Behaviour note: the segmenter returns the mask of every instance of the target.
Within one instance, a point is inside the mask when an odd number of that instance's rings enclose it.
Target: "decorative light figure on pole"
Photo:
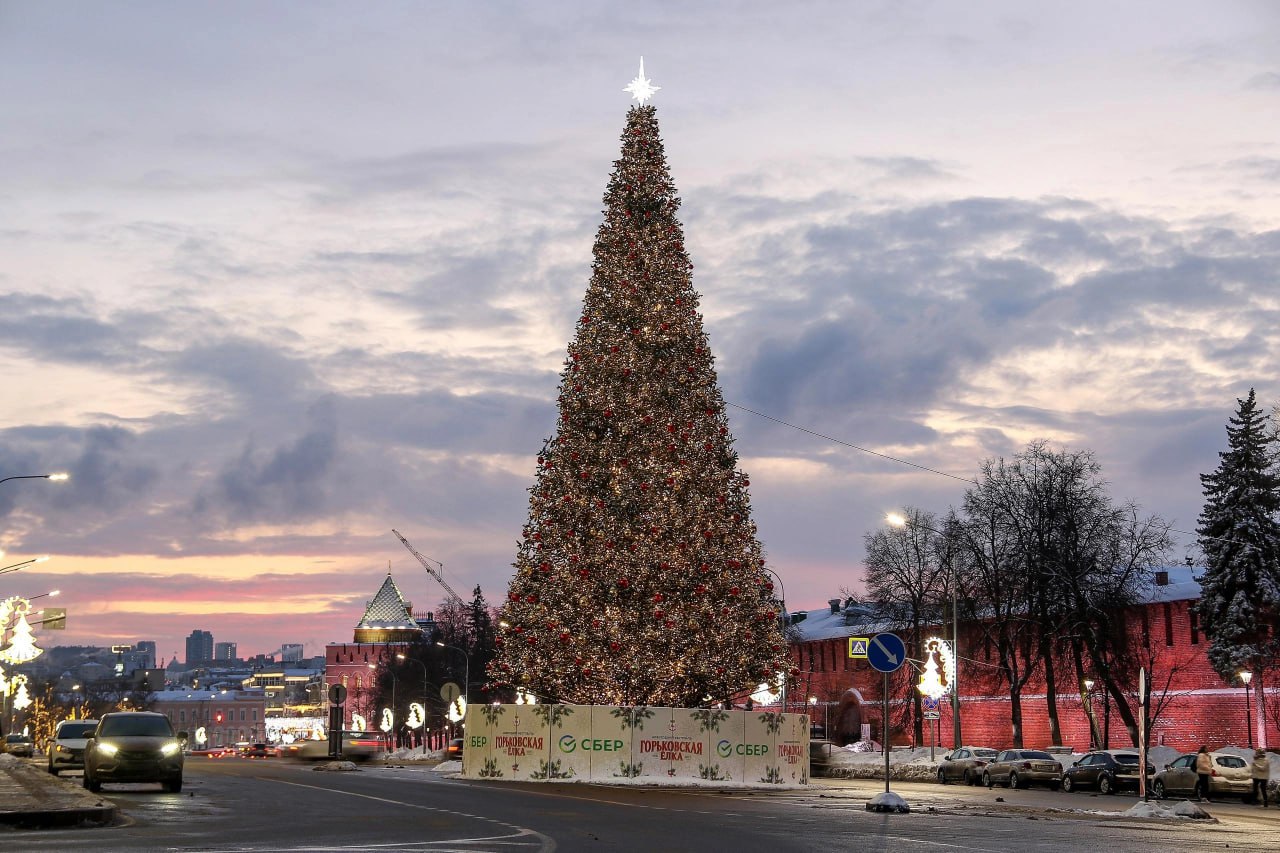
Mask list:
[[[953,730],[953,749],[960,748],[962,739],[958,677],[960,654],[958,640],[958,581],[954,557],[950,561],[949,581],[951,602],[952,618],[951,656],[955,664],[955,670],[950,679],[950,689]],[[946,535],[932,527],[910,519],[895,512],[886,515],[886,522],[892,526],[902,528],[908,526],[923,528],[947,540]]]
[[[1243,685],[1246,715],[1246,724],[1249,748],[1252,749],[1254,745],[1250,703],[1249,688],[1253,675],[1252,671],[1245,670],[1237,673]]]
[[[424,662],[415,658],[409,658],[402,653],[396,653],[396,659],[403,662],[410,661],[419,665],[423,673],[423,699],[421,715],[422,719],[421,723],[415,723],[410,719],[409,724],[411,728],[421,726],[423,730],[422,737],[423,754],[426,754],[427,716],[427,710],[429,706],[427,689],[428,685],[428,672]]]

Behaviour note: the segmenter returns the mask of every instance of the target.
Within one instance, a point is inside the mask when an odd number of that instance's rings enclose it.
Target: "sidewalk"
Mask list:
[[[81,787],[79,778],[66,778],[51,776],[39,763],[0,754],[0,824],[21,828],[31,828],[73,825],[83,823],[105,824],[113,820],[116,814],[116,806],[95,793],[91,793]]]

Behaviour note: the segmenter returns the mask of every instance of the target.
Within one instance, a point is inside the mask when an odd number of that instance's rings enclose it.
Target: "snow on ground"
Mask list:
[[[340,772],[361,771],[359,767],[351,761],[329,761],[315,765],[312,769],[316,771],[329,772]]]
[[[440,761],[444,754],[442,750],[425,750],[421,748],[400,748],[384,756],[389,760],[399,762]]]
[[[460,773],[462,770],[462,761],[456,760],[442,761],[434,767],[432,769],[438,772],[455,772]]]
[[[10,767],[11,766],[24,766],[25,764],[22,759],[8,753],[0,753],[0,766]]]

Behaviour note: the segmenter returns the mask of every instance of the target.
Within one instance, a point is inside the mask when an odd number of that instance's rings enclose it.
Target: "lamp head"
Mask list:
[[[896,512],[891,512],[885,515],[885,520],[890,526],[902,528],[906,526],[908,520],[903,516]]]

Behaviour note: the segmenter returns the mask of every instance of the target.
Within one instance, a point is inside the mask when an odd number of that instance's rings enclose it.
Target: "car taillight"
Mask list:
[[[1024,769],[1028,770],[1032,769],[1032,763],[1029,761],[1024,761],[1021,766],[1023,770]]]

